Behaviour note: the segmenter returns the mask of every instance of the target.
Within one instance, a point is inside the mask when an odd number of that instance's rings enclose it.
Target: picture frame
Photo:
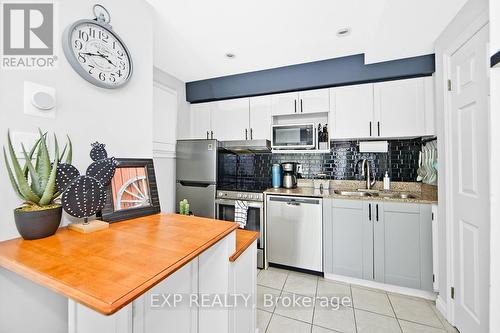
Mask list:
[[[153,160],[149,159],[123,158],[116,158],[117,165],[115,173],[111,182],[106,188],[106,203],[104,207],[101,211],[100,218],[104,221],[111,223],[149,215],[157,214],[161,211]]]

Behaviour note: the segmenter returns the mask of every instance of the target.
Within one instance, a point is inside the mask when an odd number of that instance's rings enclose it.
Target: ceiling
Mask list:
[[[365,53],[367,63],[377,62],[433,53],[433,43],[467,0],[315,0],[311,1],[289,0],[285,1],[267,0],[240,1],[236,0],[146,0],[155,8],[154,27],[154,58],[155,66],[186,82],[246,72],[266,69],[356,54]],[[351,27],[351,32],[347,37],[338,38],[336,32],[343,27]],[[236,57],[228,59],[225,53],[233,53]]]

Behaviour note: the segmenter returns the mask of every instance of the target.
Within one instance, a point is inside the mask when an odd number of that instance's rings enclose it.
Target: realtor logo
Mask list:
[[[18,3],[3,3],[2,6],[2,39],[3,53],[2,51],[1,67],[4,69],[52,69],[57,58],[54,55],[54,3]]]

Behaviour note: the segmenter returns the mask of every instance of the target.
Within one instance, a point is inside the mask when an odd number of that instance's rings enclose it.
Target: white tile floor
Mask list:
[[[455,329],[445,321],[436,308],[434,302],[422,299],[389,293],[379,290],[328,280],[311,275],[273,268],[258,272],[257,305],[258,328],[260,333],[330,333],[334,332],[349,333],[458,333]],[[313,305],[287,307],[283,304],[285,299],[291,300],[294,296],[300,301],[317,299]],[[319,301],[323,296],[334,297],[345,302],[341,304],[320,305]],[[265,302],[273,297],[276,302]]]

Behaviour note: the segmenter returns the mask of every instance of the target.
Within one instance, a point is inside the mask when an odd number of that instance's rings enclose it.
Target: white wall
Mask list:
[[[447,87],[447,77],[443,76],[445,65],[443,56],[467,27],[471,25],[481,14],[486,12],[488,7],[488,0],[469,0],[445,29],[436,41],[435,45],[436,61],[436,115],[438,144],[438,148],[441,158],[439,162],[440,176],[438,180],[439,213],[439,247],[438,251],[439,263],[439,294],[437,304],[439,309],[444,312],[443,315],[447,316],[446,312],[450,309],[448,302],[450,296],[447,255],[448,244],[446,222],[446,206],[447,200],[446,185],[448,181],[446,171],[446,165],[445,156],[447,151],[447,147],[445,143],[445,121],[444,116],[445,94]]]
[[[68,134],[73,139],[74,153],[74,164],[83,172],[91,161],[89,157],[90,143],[97,140],[106,144],[110,155],[118,157],[152,157],[152,129],[153,55],[152,9],[144,0],[103,0],[99,2],[111,12],[113,28],[123,39],[131,51],[134,63],[134,74],[128,85],[119,90],[106,90],[93,86],[76,74],[63,55],[61,43],[57,43],[59,50],[58,69],[51,71],[0,71],[0,142],[4,145],[8,128],[13,131],[36,132],[38,128],[52,132],[56,132],[61,140]],[[3,289],[10,283],[25,291],[17,297],[13,295],[6,297],[1,288],[0,309],[9,308],[25,315],[25,302],[22,296],[31,295],[31,301],[49,305],[51,309],[60,309],[66,307],[65,299],[53,293],[45,293],[27,283],[22,279],[15,280],[10,273],[0,270],[0,284]],[[57,115],[55,119],[47,119],[23,115],[23,85],[26,80],[54,87],[57,94]],[[18,206],[19,202],[9,184],[3,159],[0,162],[0,200],[2,208],[0,212],[0,241],[18,236],[13,219],[13,209]],[[66,26],[79,19],[92,17],[92,7],[96,1],[80,0],[78,1],[57,1],[59,12],[58,18],[60,27],[59,36]],[[61,332],[61,323],[67,321],[65,313],[57,310],[56,320],[50,320],[29,314],[21,317],[17,323],[19,332],[33,331],[24,325],[40,328],[36,332],[48,333]],[[2,325],[15,323],[8,311],[1,311],[0,316],[0,332],[13,332]]]
[[[491,222],[491,237],[490,241],[491,247],[491,256],[490,279],[491,283],[490,296],[490,332],[500,332],[500,318],[498,315],[500,312],[500,261],[497,256],[500,251],[500,226],[498,222],[500,218],[498,211],[498,207],[500,207],[500,191],[499,187],[500,181],[500,176],[497,171],[500,164],[500,133],[498,130],[500,127],[500,115],[498,111],[500,110],[500,68],[496,68],[491,71],[490,91],[491,101],[490,111],[491,109],[490,130],[491,136],[490,140],[491,158],[490,164],[491,176]],[[496,0],[489,0],[490,26],[490,37],[491,55],[500,50],[500,1]]]

